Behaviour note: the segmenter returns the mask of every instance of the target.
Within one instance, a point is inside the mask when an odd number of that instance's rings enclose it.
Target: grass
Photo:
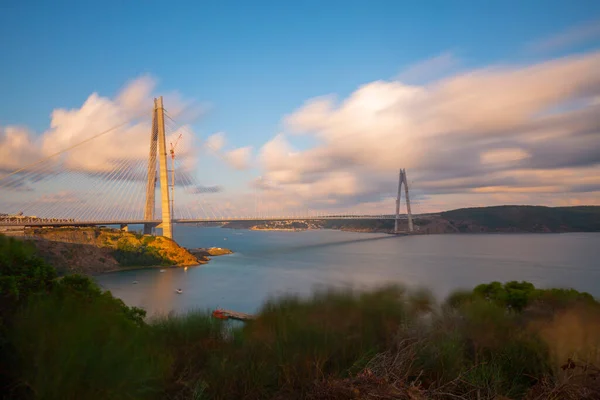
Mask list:
[[[14,366],[20,371],[17,386],[26,397],[49,399],[76,399],[93,398],[116,399],[127,398],[144,399],[155,398],[161,390],[170,361],[168,355],[154,345],[153,339],[147,330],[141,329],[133,322],[123,317],[101,299],[86,301],[77,296],[52,296],[35,299],[17,315],[9,339],[16,349],[16,358],[20,361]]]
[[[541,290],[526,282],[491,283],[453,294],[442,304],[436,304],[427,291],[416,291],[393,285],[366,292],[332,290],[317,292],[309,299],[290,296],[266,302],[255,321],[234,326],[212,318],[207,311],[144,320],[144,311],[127,306],[83,276],[67,276],[56,280],[53,270],[36,257],[30,245],[0,237],[0,382],[4,398],[33,399],[308,399],[598,399],[600,393],[600,306],[590,295],[572,290]]]
[[[598,344],[600,321],[598,309],[576,299],[549,317],[515,311],[486,299],[476,298],[454,307],[435,305],[426,293],[409,291],[397,286],[390,286],[369,292],[323,291],[308,299],[289,297],[268,302],[255,320],[240,327],[232,327],[204,312],[164,316],[144,322],[128,315],[124,306],[107,294],[86,295],[97,290],[70,285],[68,289],[34,297],[17,315],[9,339],[16,349],[20,381],[32,398],[300,399],[309,398],[369,398],[371,394],[386,398],[432,398],[495,399],[501,397],[513,399],[532,399],[555,391],[581,394],[582,387],[596,382],[583,375],[583,367],[575,367],[566,371],[560,368],[571,359],[589,366],[598,362]]]

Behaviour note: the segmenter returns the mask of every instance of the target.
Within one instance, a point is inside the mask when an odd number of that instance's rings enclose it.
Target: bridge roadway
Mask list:
[[[394,220],[396,215],[329,215],[325,216],[313,216],[249,217],[233,217],[211,218],[183,219],[174,219],[173,222],[178,224],[195,223],[208,223],[250,221],[260,222],[267,221],[304,221],[327,220]],[[112,225],[138,225],[149,224],[155,226],[161,225],[161,220],[144,220],[140,219],[120,220],[99,220],[77,221],[70,219],[30,219],[25,218],[17,220],[0,220],[0,227],[31,227],[42,226],[47,227],[76,226],[80,227],[85,226]],[[423,214],[418,216],[420,218],[427,218],[435,214]],[[400,215],[400,219],[407,219],[407,215]]]

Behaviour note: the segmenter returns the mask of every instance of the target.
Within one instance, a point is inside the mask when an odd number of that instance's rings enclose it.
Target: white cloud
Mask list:
[[[571,190],[567,176],[559,182],[539,183],[522,175],[511,176],[510,169],[550,171],[559,168],[575,171],[600,162],[600,107],[591,101],[582,101],[580,109],[560,108],[563,103],[595,98],[600,94],[600,52],[586,55],[563,58],[526,66],[494,67],[470,71],[425,86],[407,85],[397,81],[378,81],[362,85],[346,99],[338,102],[331,96],[312,99],[284,119],[288,133],[314,136],[318,145],[301,151],[293,148],[284,134],[279,134],[260,149],[259,160],[265,179],[288,191],[309,197],[315,202],[375,201],[382,192],[393,193],[398,168],[405,167],[416,186],[432,193],[472,193],[478,188],[494,187],[480,190],[531,192],[538,185],[544,189]]]
[[[222,132],[218,132],[208,137],[206,141],[205,140],[205,144],[210,151],[218,152],[224,147],[225,143],[225,134]]]
[[[250,168],[252,161],[252,146],[247,146],[238,148],[231,150],[225,150],[227,142],[225,132],[217,132],[207,138],[204,142],[204,146],[206,150],[220,158],[223,161],[232,168],[238,170],[244,170]]]
[[[127,83],[120,92],[117,97],[116,102],[122,109],[129,113],[138,114],[149,109],[153,106],[152,99],[152,92],[157,82],[151,77],[146,75],[138,78]]]
[[[96,211],[105,217],[123,216],[142,217],[145,198],[145,189],[152,120],[154,79],[144,76],[127,84],[113,99],[92,93],[78,109],[57,109],[52,112],[49,129],[37,135],[20,128],[11,126],[0,129],[0,208],[11,210],[24,210],[33,215],[55,216],[59,215],[86,218]],[[179,178],[178,185],[194,185],[192,173],[197,159],[193,132],[179,110],[191,110],[196,107],[193,102],[184,101],[175,93],[169,98],[179,98],[178,102],[170,102],[165,95],[164,106],[171,111],[165,120],[167,153],[176,142],[176,168]],[[16,169],[24,168],[22,172],[12,174]],[[106,202],[113,202],[113,206],[108,207]],[[169,170],[172,163],[168,160]]]
[[[456,69],[460,65],[460,61],[452,52],[445,52],[439,55],[411,65],[401,72],[396,78],[398,80],[404,83],[419,83],[438,78]]]
[[[481,163],[486,164],[504,164],[522,160],[530,156],[527,152],[521,149],[517,148],[503,148],[501,149],[495,149],[487,151],[481,153],[480,156]]]
[[[113,170],[126,161],[138,160],[142,161],[148,158],[153,103],[151,95],[155,87],[155,81],[147,75],[131,82],[112,100],[93,92],[79,109],[55,109],[51,115],[50,128],[37,137],[22,129],[14,127],[6,127],[2,130],[0,155],[10,154],[10,157],[0,157],[0,169],[9,171],[62,151],[104,132],[108,132],[63,154],[61,159],[65,168],[73,171],[96,172],[105,172]],[[172,140],[182,132],[185,132],[179,145],[178,158],[182,161],[192,157],[192,135],[189,125],[172,132],[167,141]],[[194,164],[187,160],[187,166]]]
[[[257,159],[263,176],[250,184],[264,194],[261,205],[273,207],[318,207],[341,210],[359,203],[372,210],[393,205],[398,168],[406,167],[419,212],[419,200],[428,194],[427,209],[467,205],[485,205],[517,199],[534,204],[543,201],[573,203],[575,199],[591,199],[600,189],[597,171],[600,159],[600,52],[521,66],[494,66],[462,73],[428,84],[409,84],[395,80],[369,82],[343,100],[330,95],[307,100],[299,109],[284,117],[284,130],[260,147]],[[119,165],[143,164],[147,160],[154,81],[149,76],[129,83],[113,100],[93,93],[81,107],[73,110],[58,109],[53,112],[49,129],[37,136],[20,127],[0,127],[0,171],[10,171],[70,146],[121,123],[122,127],[64,155],[63,162],[70,170],[91,173],[107,173]],[[251,147],[228,148],[225,133],[219,132],[207,138],[203,146],[235,169],[247,169],[253,160]],[[177,159],[188,171],[194,168],[196,150],[190,126],[179,127],[168,119],[168,146],[184,133],[177,147]],[[449,53],[406,71],[416,76],[419,71],[429,74],[452,67],[456,59]],[[171,117],[180,120],[196,103],[182,100],[174,93],[170,102],[165,95],[165,105]],[[311,135],[316,145],[299,150],[290,143],[290,135]],[[199,187],[198,192],[216,191],[211,197],[227,204],[220,189]],[[569,200],[557,197],[559,193],[583,193]],[[15,182],[13,188],[30,189]],[[131,122],[139,114],[145,114],[144,118]],[[235,201],[227,206],[233,210]]]
[[[0,127],[0,171],[4,170],[7,172],[15,170],[25,165],[36,161],[39,156],[39,151],[36,149],[32,134],[25,128],[14,126],[9,126],[4,128]]]
[[[573,46],[600,38],[600,20],[597,19],[583,24],[582,25],[573,27],[562,32],[544,39],[531,42],[527,45],[527,49],[536,52],[549,52],[561,50]]]
[[[248,169],[250,166],[250,164],[252,149],[251,147],[242,147],[226,152],[224,156],[230,165],[234,168],[240,170]]]

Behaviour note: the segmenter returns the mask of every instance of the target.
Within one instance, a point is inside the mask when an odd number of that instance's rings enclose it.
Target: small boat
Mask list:
[[[133,281],[132,284],[136,284],[139,282],[137,281]]]
[[[178,289],[177,288],[176,293],[181,294],[183,293],[182,289]]]
[[[187,271],[188,267],[186,265],[184,268],[184,271]]]
[[[163,273],[166,271],[163,269],[162,269],[158,272]]]

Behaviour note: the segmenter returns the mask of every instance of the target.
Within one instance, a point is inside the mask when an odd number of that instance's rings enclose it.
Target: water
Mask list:
[[[270,297],[290,293],[306,295],[319,288],[327,286],[365,288],[396,282],[412,286],[426,286],[440,300],[456,288],[471,288],[477,284],[492,281],[526,280],[542,287],[571,287],[600,297],[600,233],[538,234],[478,234],[404,236],[324,230],[297,232],[257,231],[204,228],[182,225],[175,228],[175,239],[184,247],[224,247],[232,249],[236,254],[213,258],[208,264],[186,269],[167,269],[162,273],[157,269],[127,271],[102,275],[97,278],[100,285],[133,306],[143,307],[151,314],[221,307],[243,312],[254,312]],[[176,294],[177,287],[183,289],[183,294]]]

